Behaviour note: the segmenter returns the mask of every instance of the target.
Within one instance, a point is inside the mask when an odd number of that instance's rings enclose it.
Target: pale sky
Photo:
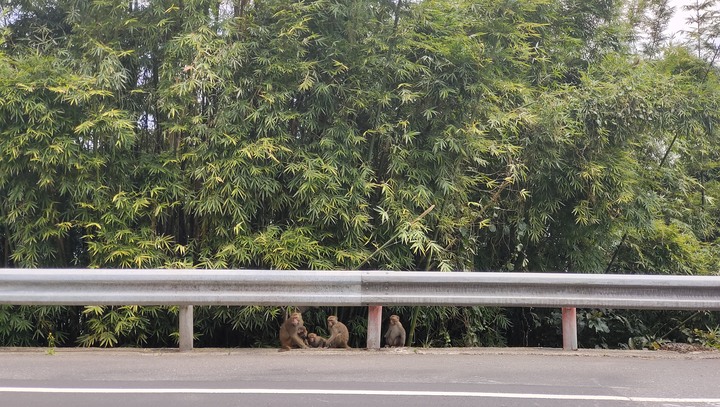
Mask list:
[[[670,0],[670,6],[675,6],[675,12],[674,16],[671,20],[668,27],[668,31],[671,35],[677,33],[682,30],[687,30],[687,23],[686,19],[688,16],[688,12],[684,11],[682,6],[685,5],[691,4],[692,0]]]
[[[682,30],[689,30],[688,24],[686,20],[689,15],[687,11],[683,10],[683,6],[693,4],[695,4],[695,0],[670,0],[669,5],[675,7],[675,13],[673,19],[669,22],[668,33],[676,33]]]

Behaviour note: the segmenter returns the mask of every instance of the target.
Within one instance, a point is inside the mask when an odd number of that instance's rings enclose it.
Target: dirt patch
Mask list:
[[[669,351],[681,353],[700,352],[716,352],[719,350],[716,348],[705,346],[699,344],[679,343],[663,343],[658,350],[663,351]]]

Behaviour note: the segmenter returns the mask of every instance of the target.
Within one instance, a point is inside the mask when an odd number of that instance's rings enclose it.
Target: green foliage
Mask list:
[[[54,335],[50,332],[47,337],[48,345],[48,350],[45,352],[49,355],[53,355],[55,354],[55,350],[56,342]]]
[[[483,307],[389,307],[383,309],[384,321],[392,314],[398,315],[407,333],[407,344],[411,346],[434,347],[449,347],[506,346],[505,333],[512,323],[507,318],[503,309]]]
[[[195,346],[202,347],[269,347],[279,346],[278,335],[279,328],[283,321],[285,313],[283,309],[276,307],[247,306],[249,307],[194,307],[195,337]]]
[[[0,342],[6,346],[43,346],[50,343],[50,334],[54,344],[60,346],[72,344],[80,329],[81,323],[77,317],[78,311],[76,307],[53,306],[16,306],[0,305]]]
[[[87,332],[82,333],[77,339],[78,344],[82,346],[90,346],[111,347],[121,344],[127,346],[145,346],[149,344],[162,347],[173,345],[168,340],[177,325],[177,320],[173,321],[170,316],[177,313],[177,308],[126,306],[117,307],[87,306],[82,312]]]
[[[699,328],[687,329],[687,336],[690,338],[689,343],[697,343],[705,347],[711,347],[715,348],[720,349],[720,326],[716,326],[714,327],[707,327],[704,330]]]

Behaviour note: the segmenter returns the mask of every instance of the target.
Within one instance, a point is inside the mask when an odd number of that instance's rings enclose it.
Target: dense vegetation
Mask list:
[[[3,2],[0,42],[0,260],[4,267],[347,269],[693,274],[717,274],[720,264],[719,154],[720,88],[718,72],[718,19],[713,1],[695,2],[686,42],[666,38],[667,2],[662,0],[127,0],[15,0]],[[158,307],[0,307],[0,345],[46,345],[50,333],[54,343],[67,346],[173,346],[177,309]],[[402,317],[414,346],[538,345],[558,346],[560,317],[550,309],[389,308]],[[649,346],[663,340],[694,340],[717,344],[718,313],[580,311],[580,346]],[[199,346],[275,346],[281,309],[258,307],[214,307],[195,310]],[[365,309],[314,309],[305,313],[306,325],[318,326],[330,312],[350,326],[354,346],[364,345]]]

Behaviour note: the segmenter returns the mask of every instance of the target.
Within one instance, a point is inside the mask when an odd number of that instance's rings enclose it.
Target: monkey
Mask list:
[[[324,348],[351,348],[348,346],[349,334],[348,329],[342,322],[338,321],[337,316],[332,315],[327,318],[328,329],[331,335],[326,341]]]
[[[308,345],[314,348],[320,348],[325,347],[327,340],[327,339],[318,335],[314,333],[310,333],[307,335],[307,339]]]
[[[286,351],[291,349],[294,347],[303,349],[308,348],[303,339],[298,334],[298,330],[301,326],[304,330],[304,322],[301,313],[297,312],[294,312],[284,321],[280,328],[279,337],[281,345],[280,351]]]
[[[385,347],[403,347],[405,344],[406,336],[406,332],[400,321],[399,316],[395,315],[391,315],[390,317],[388,329],[384,336],[385,340]]]
[[[298,335],[302,340],[305,345],[308,345],[308,332],[305,326],[298,326],[297,329],[297,333]]]

